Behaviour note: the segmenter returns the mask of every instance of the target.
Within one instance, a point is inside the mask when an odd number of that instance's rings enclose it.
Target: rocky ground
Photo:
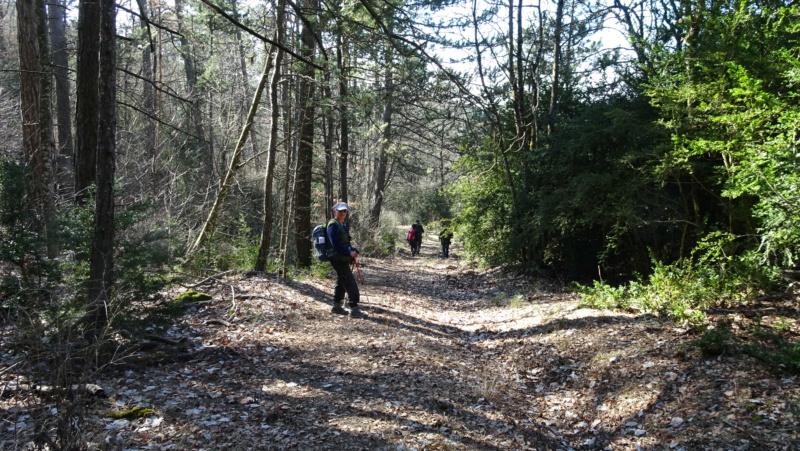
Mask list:
[[[412,258],[405,249],[391,259],[361,259],[363,304],[368,319],[353,319],[329,313],[333,280],[287,280],[275,277],[234,276],[211,280],[195,289],[211,294],[213,299],[195,304],[157,347],[116,362],[93,381],[105,394],[84,408],[81,429],[91,449],[148,450],[328,449],[333,450],[565,450],[573,449],[646,450],[694,450],[799,449],[800,390],[796,376],[769,369],[750,357],[728,353],[705,359],[691,343],[699,337],[687,328],[649,316],[580,308],[577,297],[554,284],[468,266],[461,258],[440,259],[434,241],[424,243],[421,256]],[[0,405],[0,449],[27,449],[33,417],[31,398],[5,390]],[[716,316],[745,330],[754,316],[729,310]],[[153,410],[138,418],[112,418],[110,414],[139,406]],[[797,328],[795,300],[780,315],[782,324]],[[13,383],[13,368],[0,361],[0,377],[5,384]],[[773,305],[763,305],[759,321],[775,316]]]

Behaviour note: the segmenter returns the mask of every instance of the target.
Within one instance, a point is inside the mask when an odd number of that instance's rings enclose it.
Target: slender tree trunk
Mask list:
[[[101,0],[101,15],[99,57],[99,116],[97,138],[98,138],[96,183],[97,187],[93,245],[90,266],[88,289],[89,302],[93,305],[92,314],[95,331],[99,332],[109,321],[109,308],[114,280],[114,228],[115,208],[114,197],[117,113],[116,112],[116,0]]]
[[[197,85],[197,69],[196,64],[189,41],[185,36],[187,32],[183,25],[183,0],[176,0],[175,5],[175,9],[179,24],[179,29],[182,33],[179,38],[180,46],[179,52],[183,58],[185,76],[191,102],[190,119],[193,126],[195,138],[193,146],[199,150],[202,163],[201,169],[208,177],[213,173],[214,161],[213,148],[207,138],[203,121],[203,107],[201,97]]]
[[[294,196],[294,212],[295,220],[297,259],[298,267],[309,267],[311,263],[311,224],[310,220],[312,177],[313,147],[315,128],[315,109],[314,94],[316,69],[308,64],[304,64],[300,72],[300,89],[298,102],[300,113],[300,126]],[[302,48],[301,53],[307,60],[314,60],[316,42],[313,35],[313,31],[304,23],[300,36]],[[304,0],[304,11],[316,11],[318,7],[318,0]]]
[[[284,117],[289,119],[284,121],[284,142],[286,157],[286,162],[282,188],[283,194],[282,211],[280,216],[282,221],[281,228],[281,241],[280,246],[283,265],[283,273],[285,274],[290,257],[289,252],[289,242],[290,242],[293,219],[289,212],[292,211],[292,198],[290,187],[294,185],[292,176],[295,172],[295,149],[296,147],[294,138],[290,139],[293,124],[297,122],[294,111],[291,106],[295,102],[291,102],[291,92],[297,92],[296,86],[292,83],[291,87],[285,85],[282,92],[284,108]]]
[[[229,165],[209,215],[202,228],[196,240],[187,253],[187,261],[193,260],[214,231],[218,217],[222,209],[222,206],[233,183],[237,172],[239,168],[239,163],[251,129],[257,111],[259,106],[264,87],[269,79],[269,74],[272,61],[270,58],[266,58],[264,69],[260,81],[253,98],[247,118],[229,163]]]
[[[552,70],[552,80],[550,102],[548,115],[547,130],[548,135],[552,134],[554,129],[556,118],[558,111],[558,102],[560,83],[560,74],[562,39],[563,21],[563,13],[565,0],[558,0],[557,4],[554,28],[554,40]]]
[[[234,27],[235,38],[237,43],[237,49],[239,53],[239,61],[240,69],[243,79],[243,83],[242,84],[245,98],[252,98],[253,94],[248,79],[247,66],[244,41],[240,27]],[[256,130],[251,127],[250,136],[250,144],[252,155],[259,155]],[[239,20],[241,19],[238,9],[238,4],[237,0],[232,0],[231,6],[233,10],[233,17]],[[245,104],[243,103],[243,110]]]
[[[75,166],[75,188],[76,200],[80,202],[85,201],[88,195],[88,189],[95,181],[98,121],[99,71],[99,40],[101,11],[100,4],[97,0],[80,0],[79,7],[76,94],[76,129]]]
[[[55,178],[59,185],[63,187],[75,185],[72,177],[73,169],[73,155],[74,151],[71,121],[70,85],[67,47],[65,29],[66,13],[65,0],[58,0],[49,4],[48,11],[50,37],[51,43],[53,72],[55,76],[55,89],[56,111],[58,138],[56,174]]]
[[[45,232],[54,213],[55,185],[54,173],[56,162],[55,137],[54,138],[51,101],[52,95],[52,75],[49,42],[47,28],[47,14],[45,0],[36,0],[36,23],[38,47],[39,86],[40,84],[38,116],[40,139],[40,152],[43,164],[38,182],[42,186],[41,209],[40,215]],[[57,254],[57,249],[52,242],[48,239],[47,250],[49,258],[55,258]]]
[[[339,107],[340,129],[340,146],[339,169],[339,199],[343,202],[348,202],[348,170],[349,148],[349,125],[348,90],[347,73],[344,61],[344,53],[342,33],[340,32],[337,38],[337,66],[339,70]]]
[[[270,126],[268,141],[267,160],[264,177],[264,189],[262,230],[257,258],[255,267],[255,271],[265,271],[271,245],[272,227],[274,220],[274,214],[272,205],[273,189],[273,182],[277,150],[280,113],[278,101],[278,91],[281,78],[281,68],[284,50],[277,46],[272,46],[270,50],[270,57],[274,53],[273,73],[270,82],[269,94]],[[285,33],[285,1],[280,1],[278,5],[275,39],[277,43],[282,44]]]
[[[333,143],[334,125],[333,110],[331,106],[333,100],[332,95],[330,71],[324,73],[324,86],[323,90],[324,94],[322,123],[323,129],[323,144],[325,160],[323,179],[325,190],[325,198],[323,203],[323,207],[326,218],[331,210],[333,205],[333,185],[334,181],[333,172],[334,159],[333,154]]]
[[[386,95],[382,120],[382,128],[383,126],[377,159],[377,164],[375,178],[374,204],[370,214],[370,225],[374,228],[379,226],[387,179],[388,152],[391,145],[392,133],[392,119],[394,104],[394,89],[392,59],[392,53],[390,48],[387,48],[385,59],[385,89]]]
[[[147,115],[144,119],[144,129],[142,130],[143,146],[150,162],[150,169],[152,180],[151,188],[154,196],[158,195],[161,190],[157,176],[158,171],[156,161],[158,153],[158,146],[157,127],[155,119],[158,114],[156,107],[155,81],[153,63],[154,45],[148,24],[149,14],[147,0],[136,0],[140,11],[142,28],[148,30],[148,44],[142,50],[142,79],[143,77],[142,98],[143,108]]]

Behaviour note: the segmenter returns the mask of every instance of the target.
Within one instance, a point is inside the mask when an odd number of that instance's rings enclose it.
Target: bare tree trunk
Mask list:
[[[264,190],[262,232],[254,271],[265,271],[271,245],[272,227],[274,220],[274,214],[272,206],[273,182],[277,150],[280,113],[278,101],[278,90],[281,77],[281,66],[284,52],[279,46],[271,46],[269,59],[274,54],[273,74],[270,81],[269,102],[270,115],[271,119],[268,141],[268,152],[264,178]],[[277,43],[282,43],[285,35],[285,1],[280,1],[278,7],[275,38]]]
[[[101,0],[101,15],[99,57],[99,117],[97,137],[98,144],[96,182],[97,187],[93,245],[90,266],[88,286],[88,298],[92,307],[90,317],[97,333],[109,322],[109,307],[114,279],[114,225],[115,209],[114,196],[117,116],[116,109],[116,7],[115,0]]]
[[[350,139],[349,134],[349,109],[347,105],[348,100],[348,93],[347,72],[344,63],[344,52],[342,34],[341,31],[337,37],[337,66],[339,70],[339,105],[340,127],[340,147],[339,170],[339,197],[342,202],[348,202],[348,170],[349,148]]]
[[[185,30],[183,26],[183,0],[176,0],[175,5],[175,9],[179,24],[179,30],[183,31],[178,40],[181,44],[179,52],[183,59],[185,76],[191,102],[190,119],[194,129],[195,141],[194,145],[199,149],[202,163],[201,169],[208,177],[213,173],[214,163],[213,149],[206,137],[205,129],[203,121],[203,107],[197,86],[197,70],[190,43],[185,36]]]
[[[563,12],[565,0],[558,0],[554,27],[554,43],[552,69],[552,80],[550,102],[548,115],[547,130],[548,135],[552,134],[554,129],[556,117],[558,110],[558,101],[560,80],[561,50],[562,46]]]
[[[74,147],[71,120],[70,86],[67,47],[65,31],[66,11],[65,0],[57,0],[48,6],[49,27],[52,53],[53,72],[55,76],[55,89],[57,128],[58,134],[57,162],[55,178],[59,185],[63,187],[75,185],[72,181]]]
[[[242,84],[245,98],[252,98],[253,94],[248,81],[247,67],[244,42],[241,30],[238,26],[233,28],[237,44],[237,48],[239,55],[240,70],[242,74],[243,80]],[[256,130],[251,128],[250,135],[250,144],[252,155],[259,155]],[[237,0],[232,0],[231,5],[233,12],[233,16],[237,21],[241,19],[238,9],[238,4]],[[245,104],[243,103],[243,109]]]
[[[40,140],[40,152],[43,165],[40,170],[38,183],[41,184],[42,190],[40,217],[46,234],[48,224],[54,213],[55,187],[54,171],[56,163],[55,138],[54,139],[51,101],[52,95],[52,75],[49,42],[47,28],[47,14],[45,0],[36,0],[36,24],[39,54],[38,52],[39,82],[40,87],[38,117]],[[52,241],[48,239],[47,246],[47,253],[50,258],[55,258],[57,254],[57,249]]]
[[[149,14],[147,0],[137,0],[138,5],[141,17],[141,26],[148,31],[148,45],[142,49],[142,77],[144,80],[142,90],[142,99],[144,110],[148,117],[142,118],[145,122],[144,128],[142,132],[145,152],[149,152],[150,168],[153,183],[151,184],[152,194],[157,195],[161,190],[158,182],[157,175],[158,171],[156,161],[158,153],[158,147],[157,128],[155,119],[158,114],[156,107],[156,98],[154,84],[155,82],[153,64],[154,44],[149,29]]]
[[[75,188],[76,200],[80,202],[85,201],[88,195],[88,189],[95,181],[98,120],[99,72],[99,40],[101,11],[99,2],[95,0],[80,0],[79,7],[76,94],[76,126],[75,171]]]
[[[332,103],[332,95],[330,71],[324,73],[324,86],[323,90],[324,94],[322,122],[323,132],[323,144],[325,160],[323,179],[325,190],[325,198],[323,204],[323,208],[326,218],[331,210],[333,205],[333,184],[334,182],[333,169],[334,164],[333,147],[334,123]]]
[[[304,64],[300,72],[300,86],[298,102],[300,113],[300,133],[298,146],[297,165],[294,194],[294,209],[296,238],[297,260],[299,267],[309,267],[311,263],[311,224],[310,220],[313,152],[313,145],[315,129],[315,108],[314,95],[316,68],[308,64]],[[308,24],[304,24],[300,36],[302,48],[301,53],[309,62],[314,59],[316,43],[313,33]],[[304,11],[313,12],[318,8],[318,0],[305,0],[303,5]]]
[[[376,175],[374,197],[375,201],[372,209],[370,213],[370,224],[373,228],[379,226],[379,224],[387,178],[388,150],[391,145],[392,133],[392,121],[394,94],[392,55],[391,49],[387,47],[385,59],[385,89],[386,95],[382,121],[383,129],[377,159]]]
[[[285,110],[284,117],[291,120],[284,120],[284,129],[286,160],[285,172],[283,182],[283,197],[281,217],[282,222],[281,227],[281,241],[280,246],[283,265],[283,272],[285,273],[287,269],[287,265],[290,259],[289,248],[293,219],[289,212],[292,211],[292,198],[290,188],[293,184],[292,176],[295,172],[294,168],[295,162],[295,149],[294,138],[290,139],[292,126],[296,121],[291,105],[294,103],[290,101],[290,88],[286,85],[283,90],[283,102]],[[297,91],[296,87],[292,84],[291,91],[293,92]]]
[[[49,80],[50,74],[42,64],[47,55],[41,52],[47,48],[42,48],[42,34],[46,34],[46,29],[43,25],[44,3],[40,0],[19,0],[17,4],[18,43],[20,75],[20,101],[23,125],[23,148],[25,165],[29,170],[29,180],[28,195],[35,214],[36,221],[34,225],[39,233],[46,232],[46,219],[51,209],[52,201],[50,190],[51,172],[51,155],[47,144],[49,111],[47,111],[47,100],[42,97],[47,93],[45,79]]]
[[[264,87],[269,79],[270,67],[273,61],[269,58],[266,58],[264,69],[258,86],[254,95],[247,118],[229,163],[228,169],[221,184],[210,213],[194,243],[187,252],[186,260],[189,261],[193,260],[214,231],[218,217],[225,199],[233,183],[238,170],[243,150],[246,144],[257,111],[259,106]]]

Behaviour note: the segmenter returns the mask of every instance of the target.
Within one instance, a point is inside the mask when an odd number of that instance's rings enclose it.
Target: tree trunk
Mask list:
[[[36,29],[36,0],[17,0],[18,43],[20,78],[20,102],[22,113],[23,148],[26,165],[31,169],[32,182],[36,180],[36,170],[44,165],[40,152],[41,142],[41,135],[39,129],[40,88],[39,45]],[[40,199],[42,194],[33,182],[30,189],[34,190],[31,197],[33,201]]]
[[[322,123],[323,144],[325,160],[323,178],[323,182],[325,189],[325,194],[323,204],[323,209],[326,218],[333,207],[333,181],[334,183],[333,170],[334,161],[333,152],[333,143],[334,125],[333,110],[331,107],[333,99],[332,95],[330,71],[325,71],[324,76],[323,92],[324,92]]]
[[[242,82],[244,98],[249,99],[253,96],[248,79],[247,66],[244,42],[242,35],[242,30],[238,26],[234,28],[235,39],[237,43],[237,50],[239,54],[239,64],[242,77]],[[256,130],[251,127],[250,136],[250,145],[253,157],[259,154]],[[238,4],[237,0],[231,0],[232,16],[238,21],[242,21],[238,9]],[[244,108],[246,104],[242,101],[242,113],[245,114]]]
[[[99,71],[99,48],[100,18],[101,14],[99,1],[94,0],[80,0],[79,7],[76,94],[76,132],[75,161],[75,188],[76,200],[80,202],[85,201],[88,195],[88,189],[95,181],[98,121]]]
[[[263,213],[262,230],[257,258],[255,267],[255,271],[265,271],[271,245],[272,227],[274,220],[274,214],[272,206],[273,184],[277,151],[280,113],[278,101],[278,90],[281,77],[281,68],[284,51],[278,46],[271,46],[270,55],[275,54],[269,94],[270,126],[268,141],[267,162],[265,170],[263,190]],[[285,1],[279,1],[276,25],[276,42],[282,44],[285,32]]]
[[[291,132],[292,128],[297,121],[295,114],[294,103],[291,99],[291,92],[297,92],[296,82],[290,82],[283,85],[282,93],[284,109],[283,136],[286,137],[283,141],[286,155],[282,191],[283,195],[281,216],[281,231],[280,235],[281,239],[280,248],[284,275],[290,262],[289,247],[293,222],[293,218],[291,214],[293,197],[290,188],[293,184],[293,176],[295,173],[295,162],[296,148],[295,139]]]
[[[58,133],[57,160],[55,179],[61,187],[74,186],[72,177],[73,167],[73,155],[74,151],[71,118],[69,67],[65,29],[66,13],[65,0],[58,0],[49,4],[48,11],[50,38],[51,43],[53,72],[55,76],[55,90],[57,129]]]
[[[560,73],[562,40],[561,38],[563,26],[563,12],[565,0],[558,0],[557,5],[554,28],[554,40],[552,70],[552,80],[550,102],[548,115],[547,130],[548,135],[552,134],[554,129],[556,118],[558,111],[558,102],[560,79],[559,77]]]
[[[115,212],[114,195],[116,143],[116,28],[115,24],[116,12],[115,0],[101,0],[101,15],[99,57],[99,116],[97,136],[97,160],[96,183],[97,187],[94,226],[94,238],[90,266],[88,291],[89,301],[92,306],[91,315],[97,333],[109,322],[109,307],[114,279],[114,224]]]
[[[203,107],[199,91],[197,87],[197,70],[194,58],[189,41],[185,36],[187,32],[183,25],[183,0],[176,0],[175,5],[175,9],[179,24],[179,29],[182,33],[179,37],[180,47],[179,52],[182,57],[184,65],[184,70],[189,98],[191,102],[190,115],[190,120],[193,126],[195,138],[192,147],[199,150],[202,164],[201,168],[202,172],[209,176],[213,173],[214,163],[213,149],[206,137],[205,129],[203,121]]]
[[[388,152],[391,145],[392,133],[392,118],[394,103],[394,89],[393,78],[392,55],[391,49],[387,47],[385,59],[385,89],[386,95],[382,121],[383,128],[377,161],[374,197],[375,201],[372,209],[370,213],[370,225],[374,228],[378,227],[384,198],[384,193],[386,188],[388,157]]]
[[[38,233],[46,233],[46,219],[51,212],[52,202],[51,189],[51,151],[47,137],[50,136],[48,98],[43,97],[49,93],[47,88],[50,76],[46,66],[47,53],[44,1],[40,0],[19,0],[17,6],[18,42],[20,77],[20,104],[22,112],[23,150],[25,164],[29,171],[29,179],[28,194],[31,206],[35,213],[35,227]]]
[[[153,62],[154,46],[148,23],[149,15],[147,0],[136,0],[140,11],[142,28],[148,30],[148,44],[142,48],[142,76],[143,80],[142,93],[142,101],[144,110],[147,116],[143,118],[144,124],[142,132],[144,151],[150,153],[146,156],[150,161],[150,172],[152,177],[151,194],[156,197],[161,191],[157,176],[158,171],[156,160],[158,153],[158,131],[155,119],[158,114],[156,107],[155,82]]]
[[[297,156],[297,165],[294,195],[294,212],[295,220],[297,259],[298,267],[309,267],[311,263],[311,244],[310,240],[311,230],[310,214],[311,204],[312,172],[314,129],[315,110],[314,95],[316,68],[308,64],[304,64],[299,74],[301,79],[298,102],[300,114],[300,131]],[[309,61],[314,59],[316,41],[308,24],[304,24],[300,36],[302,48],[301,54]],[[318,0],[304,0],[304,11],[315,11],[318,7]]]
[[[349,136],[349,110],[347,104],[348,100],[348,94],[347,71],[344,62],[344,53],[342,33],[337,36],[337,66],[339,70],[339,107],[340,129],[340,146],[339,169],[339,199],[343,202],[348,202],[348,182]]]

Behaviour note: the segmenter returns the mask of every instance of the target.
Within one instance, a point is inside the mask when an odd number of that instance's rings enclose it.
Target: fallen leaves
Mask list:
[[[724,356],[710,360],[696,359],[684,345],[694,338],[685,329],[636,315],[584,309],[567,293],[544,282],[467,267],[462,260],[398,259],[361,261],[366,285],[362,286],[363,306],[372,316],[364,321],[329,314],[330,281],[230,276],[207,287],[213,300],[189,308],[181,324],[163,334],[173,340],[185,338],[182,350],[173,350],[162,342],[163,359],[143,356],[130,364],[120,364],[95,382],[108,394],[110,403],[96,408],[122,411],[138,405],[153,409],[151,416],[116,420],[91,411],[83,425],[92,448],[161,449],[383,449],[387,450],[562,449],[586,447],[616,449],[735,449],[747,446],[783,449],[797,445],[800,396],[795,377],[772,375],[742,356]],[[3,398],[3,427],[0,443],[4,448],[34,426],[21,397]],[[796,322],[774,317],[769,323],[793,328]],[[519,294],[526,301],[515,307],[503,301]],[[675,356],[681,348],[686,358]]]

